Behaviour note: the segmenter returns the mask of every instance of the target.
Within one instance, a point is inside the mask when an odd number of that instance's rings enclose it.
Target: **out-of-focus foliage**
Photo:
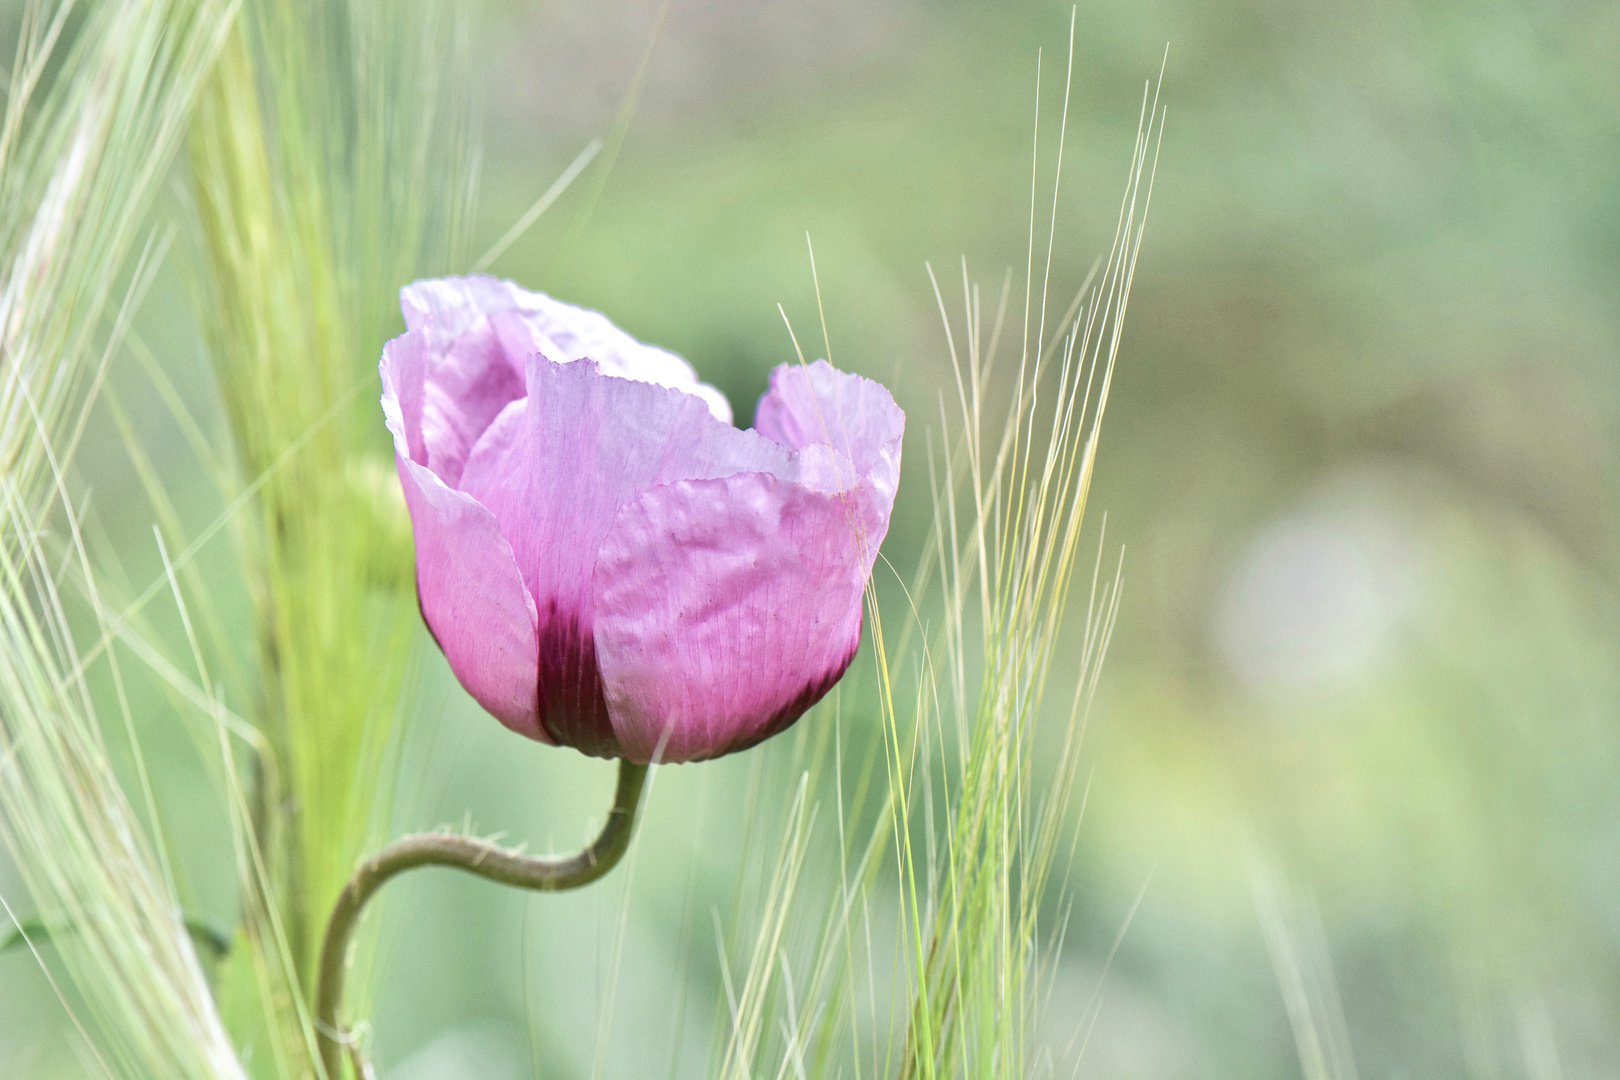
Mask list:
[[[31,959],[47,948],[78,991],[77,1007],[62,1002],[76,1028],[95,1027],[101,1037],[79,1045],[84,1064],[106,1077],[172,1076],[189,1080],[239,1080],[243,1073],[179,909],[176,879],[164,844],[145,831],[162,830],[150,776],[136,753],[139,787],[120,782],[99,711],[134,727],[118,666],[107,667],[114,688],[98,711],[70,612],[87,609],[94,630],[114,636],[121,620],[103,605],[84,538],[83,507],[69,494],[92,399],[112,355],[120,349],[163,246],[151,241],[136,255],[148,212],[186,128],[190,108],[230,26],[231,4],[154,1],[98,9],[70,28],[71,8],[32,3],[22,9],[0,136],[0,690],[0,842],[15,859],[33,910],[24,922],[0,893],[0,905]],[[8,1040],[7,1056],[27,1069],[38,1052],[37,1040]],[[7,888],[20,904],[25,889]]]
[[[247,503],[231,525],[253,611],[253,675],[221,690],[244,698],[263,747],[251,762],[251,823],[262,866],[243,875],[243,927],[253,964],[238,950],[228,963],[251,1000],[239,1008],[250,1017],[259,998],[280,1029],[298,1030],[298,991],[310,993],[325,917],[360,856],[387,836],[397,751],[393,734],[417,619],[411,563],[398,536],[405,523],[375,425],[377,342],[392,332],[398,304],[385,282],[399,282],[458,258],[470,180],[468,113],[460,63],[463,26],[444,4],[415,4],[407,17],[379,3],[310,4],[302,0],[247,0],[197,110],[190,139],[197,318],[217,383],[228,444],[207,458],[228,499]],[[223,625],[205,586],[192,602]]]
[[[1122,610],[1088,738],[1091,785],[1072,870],[1075,904],[1042,1031],[1063,1076],[1082,1043],[1081,1077],[1298,1077],[1288,986],[1317,987],[1329,956],[1351,1055],[1364,1078],[1598,1075],[1620,1056],[1620,562],[1620,254],[1620,8],[1608,3],[1147,3],[1083,7],[1054,280],[1072,292],[1109,239],[1143,83],[1169,43],[1166,140],[1091,504],[1127,551]],[[952,383],[923,259],[991,281],[1024,258],[1036,49],[1046,47],[1047,119],[1069,8],[1055,4],[674,2],[606,181],[589,172],[491,269],[604,311],[638,335],[681,351],[747,415],[771,365],[792,356],[775,303],[804,328],[817,318],[802,237],[811,232],[838,362],[889,382],[912,419],[907,477],[886,554],[907,574],[930,521],[924,437]],[[384,1076],[458,1077],[701,1075],[723,982],[714,936],[733,920],[737,869],[767,857],[744,843],[741,806],[791,803],[793,738],[753,756],[658,773],[630,873],[590,895],[528,898],[430,874],[397,886],[385,914],[374,1042]],[[654,1],[502,3],[481,8],[475,36],[487,94],[485,192],[474,251],[498,238],[593,136],[609,134],[658,15]],[[397,828],[461,820],[560,850],[586,836],[610,785],[605,767],[514,741],[467,701],[434,659],[408,741]],[[154,737],[148,753],[201,914],[230,924],[229,870],[201,863],[221,834],[187,741]],[[0,1076],[70,1073],[57,1009],[31,960],[7,953],[0,971]],[[162,571],[117,435],[92,429],[81,461],[99,516],[139,585]],[[214,401],[180,291],[159,280],[140,328],[193,410]],[[207,523],[219,507],[179,432],[154,419],[141,436],[187,522]],[[149,378],[131,366],[113,376],[133,415],[162,412]],[[845,726],[876,722],[859,669],[837,695]],[[1144,882],[1148,889],[1107,973],[1095,1024],[1078,1032],[1122,924]]]

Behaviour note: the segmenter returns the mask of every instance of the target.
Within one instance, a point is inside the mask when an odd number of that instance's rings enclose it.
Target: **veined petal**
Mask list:
[[[594,655],[591,579],[598,552],[619,510],[649,488],[676,480],[764,472],[794,480],[807,471],[817,477],[831,471],[824,455],[799,456],[776,442],[717,420],[700,397],[649,383],[607,376],[591,359],[558,365],[535,353],[528,362],[527,397],[508,405],[475,445],[461,477],[461,489],[491,511],[510,545],[538,615],[540,706],[545,723],[557,739],[591,753],[617,754]]]
[[[728,423],[733,419],[729,403],[716,388],[700,382],[692,366],[673,352],[639,342],[601,314],[482,274],[416,282],[401,291],[408,326],[414,329],[420,322],[431,322],[437,335],[452,339],[472,329],[480,316],[487,316],[519,369],[530,353],[539,352],[560,364],[587,357],[597,362],[605,374],[679,389],[702,398],[717,418]]]
[[[769,389],[756,406],[755,430],[795,450],[825,444],[850,460],[862,481],[855,486],[860,521],[864,530],[868,570],[886,533],[898,482],[905,417],[886,388],[872,380],[834,368],[823,359],[808,365],[780,365],[771,372]]]
[[[452,487],[459,487],[461,472],[474,445],[505,405],[524,396],[523,355],[508,352],[488,318],[481,318],[447,345],[439,341],[436,333],[429,331],[434,343],[430,351],[424,400],[423,433],[430,468]]]
[[[458,337],[491,312],[520,309],[524,303],[524,296],[533,295],[511,282],[484,275],[419,280],[403,287],[400,294],[402,311],[408,329],[415,330],[431,324],[435,334],[448,341]]]
[[[860,538],[849,520],[844,497],[764,474],[755,473],[718,479],[681,481],[647,490],[619,513],[599,552],[593,588],[596,653],[614,729],[625,756],[636,762],[699,760],[746,748],[786,728],[827,691],[845,671],[859,643],[862,595],[867,574]]]
[[[431,320],[418,320],[418,326],[386,344],[380,368],[385,382],[384,407],[392,429],[397,418],[407,443],[399,449],[418,464],[425,464],[452,488],[457,486],[467,455],[484,430],[507,403],[523,396],[522,358],[512,361],[488,320],[481,317],[457,337],[446,342]],[[389,386],[397,398],[398,417],[389,411]]]
[[[538,648],[535,606],[524,586],[509,544],[502,536],[494,515],[466,494],[452,490],[428,468],[397,453],[396,462],[412,524],[415,539],[418,595],[424,618],[461,684],[483,707],[515,732],[549,743],[553,741],[540,722],[536,690]]]
[[[817,443],[828,445],[846,456],[881,491],[892,493],[897,483],[904,416],[887,389],[875,381],[833,368],[825,359],[806,365],[782,364],[772,370],[769,388],[756,407],[754,427],[762,434],[794,449]]]

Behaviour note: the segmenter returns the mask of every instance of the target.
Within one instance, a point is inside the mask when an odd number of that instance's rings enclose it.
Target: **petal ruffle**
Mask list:
[[[429,320],[386,343],[380,368],[384,383],[383,406],[399,452],[425,465],[451,487],[457,487],[469,451],[504,406],[524,393],[521,358],[514,367],[489,321],[482,320],[448,344],[442,341]],[[391,394],[398,408],[390,412]]]
[[[647,489],[673,481],[757,472],[824,483],[836,469],[827,455],[799,455],[755,433],[739,430],[715,418],[701,398],[645,382],[607,376],[590,359],[558,365],[535,353],[528,363],[527,397],[508,405],[474,447],[461,478],[461,489],[491,511],[511,546],[538,615],[540,709],[553,736],[590,753],[616,754],[594,654],[591,582],[598,552],[619,510]]]
[[[868,571],[886,533],[899,478],[904,415],[885,386],[863,377],[838,370],[822,359],[808,365],[780,365],[771,372],[769,390],[761,397],[755,412],[755,430],[795,450],[824,444],[850,460],[862,481],[855,487],[865,539],[866,565]]]
[[[786,728],[827,691],[845,671],[858,645],[866,570],[860,538],[851,525],[841,496],[757,473],[663,485],[646,492],[621,511],[601,548],[594,581],[595,642],[612,723],[624,755],[636,762],[699,760],[746,748]]]
[[[536,691],[538,650],[535,606],[524,585],[511,549],[492,514],[471,497],[451,489],[426,467],[397,454],[396,461],[415,536],[418,593],[424,619],[462,685],[483,707],[516,732],[547,742],[553,742],[541,724]]]
[[[513,283],[486,274],[419,280],[403,287],[400,292],[401,307],[408,330],[431,327],[436,337],[446,342],[458,337],[492,312],[521,309],[529,293]]]
[[[770,386],[757,405],[754,426],[761,434],[795,449],[818,443],[828,445],[851,459],[859,473],[870,478],[878,489],[892,493],[898,481],[904,415],[887,389],[877,382],[833,368],[825,359],[806,365],[780,365],[771,371]]]
[[[729,403],[716,388],[700,382],[694,369],[683,358],[664,349],[641,343],[600,314],[485,275],[419,281],[403,288],[401,296],[408,328],[431,322],[436,338],[453,339],[474,328],[480,317],[489,317],[519,371],[531,352],[541,352],[556,363],[588,358],[595,360],[606,374],[675,388],[702,398],[717,418],[728,423],[733,419]]]
[[[462,470],[473,447],[504,406],[524,395],[523,354],[509,351],[491,320],[483,318],[446,345],[435,332],[430,330],[431,345],[424,393],[423,440],[428,453],[427,465],[450,486],[458,488]]]

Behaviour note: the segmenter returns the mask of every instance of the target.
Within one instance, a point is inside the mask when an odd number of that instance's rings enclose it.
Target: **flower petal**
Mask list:
[[[859,643],[862,595],[867,573],[859,536],[849,522],[843,497],[756,472],[719,479],[682,481],[649,490],[621,511],[600,550],[594,582],[595,645],[613,726],[625,756],[636,762],[699,760],[746,748],[786,728],[827,691],[845,671]]]
[[[762,434],[795,449],[818,443],[829,445],[851,459],[858,471],[871,478],[877,488],[892,492],[898,477],[904,416],[887,389],[875,381],[834,368],[824,359],[808,365],[781,364],[771,372],[769,389],[757,405],[754,426]]]
[[[620,509],[650,487],[680,479],[707,478],[762,471],[794,479],[807,472],[817,479],[832,471],[824,455],[800,456],[756,433],[739,430],[715,418],[701,398],[661,386],[605,375],[593,360],[558,365],[535,353],[528,362],[528,397],[508,405],[475,445],[461,477],[461,488],[493,513],[510,545],[538,614],[540,706],[544,722],[557,740],[603,756],[619,753],[601,693],[593,642],[591,578],[598,551]]]
[[[536,689],[538,655],[535,606],[524,585],[511,549],[490,512],[466,494],[449,489],[429,468],[396,454],[396,463],[412,522],[416,548],[418,595],[424,618],[461,684],[482,706],[515,732],[549,743],[553,741],[540,723]]]
[[[392,430],[397,420],[396,446],[412,460],[426,465],[451,487],[457,486],[468,452],[504,405],[523,396],[522,359],[510,360],[489,320],[480,317],[469,329],[447,344],[431,320],[418,320],[418,326],[386,344],[380,368],[385,382],[384,407]],[[398,416],[389,411],[389,385],[397,396]]]
[[[428,348],[427,334],[417,331],[412,331],[386,342],[379,366],[382,389],[381,401],[387,427],[393,435],[397,455],[420,464],[427,461],[427,453],[422,434],[422,418]]]
[[[418,280],[401,288],[401,306],[408,329],[415,330],[430,324],[436,334],[446,341],[452,340],[468,330],[481,318],[494,311],[517,310],[524,306],[524,296],[533,295],[511,282],[484,275]]]
[[[461,472],[471,449],[503,407],[524,395],[523,354],[509,352],[488,319],[481,319],[446,347],[432,349],[426,387],[423,426],[429,466],[452,487],[458,487]]]
[[[415,282],[401,291],[408,326],[414,329],[420,322],[431,321],[436,333],[452,339],[472,329],[481,315],[489,317],[506,346],[509,356],[519,367],[531,352],[541,352],[556,363],[588,358],[595,360],[606,374],[684,390],[703,399],[717,419],[730,423],[732,414],[729,403],[716,388],[700,382],[692,366],[672,352],[637,341],[598,312],[572,305],[488,276],[478,275]]]
[[[754,421],[756,431],[795,450],[825,444],[849,459],[864,482],[857,487],[862,524],[866,532],[867,564],[868,570],[885,535],[897,487],[900,468],[904,415],[886,388],[877,382],[836,369],[822,359],[808,365],[780,365],[771,372],[769,391],[759,400]]]

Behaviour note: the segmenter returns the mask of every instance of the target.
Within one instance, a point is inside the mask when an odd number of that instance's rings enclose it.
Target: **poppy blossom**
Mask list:
[[[749,431],[733,427],[727,400],[677,355],[635,340],[601,315],[486,276],[420,281],[401,290],[407,332],[386,344],[381,363],[384,410],[412,523],[419,599],[425,621],[465,689],[507,727],[537,740],[637,762],[702,760],[751,746],[788,727],[843,675],[859,643],[863,592],[890,517],[900,465],[904,415],[881,385],[821,362],[775,368]]]

